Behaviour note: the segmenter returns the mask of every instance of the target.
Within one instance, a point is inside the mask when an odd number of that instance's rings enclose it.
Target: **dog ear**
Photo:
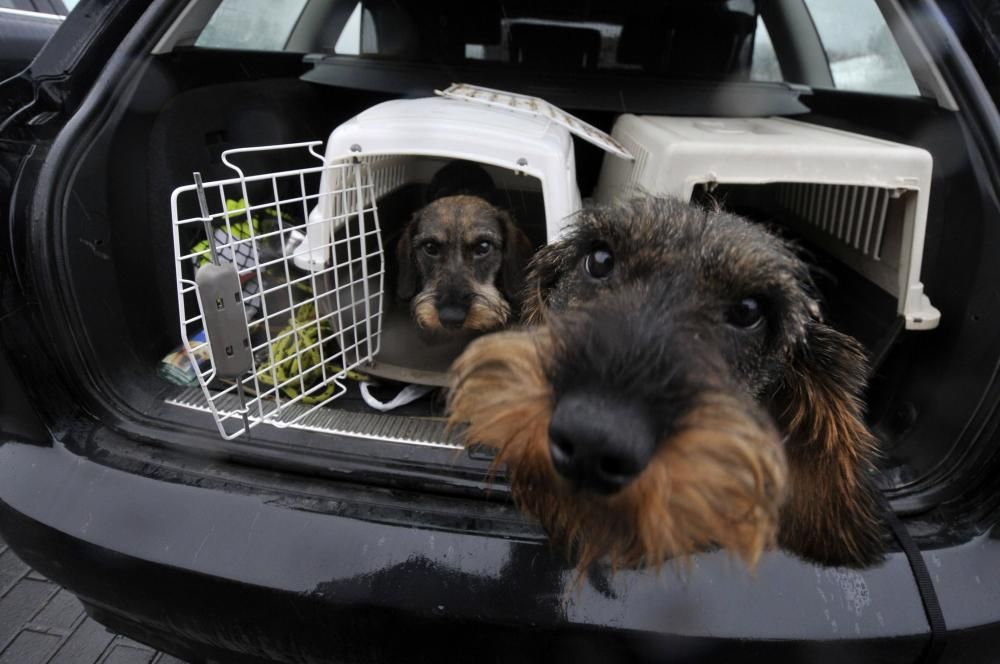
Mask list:
[[[396,246],[396,254],[398,270],[397,283],[397,296],[402,300],[409,301],[415,296],[418,288],[419,274],[413,250],[413,238],[419,223],[420,213],[416,212],[402,232]]]
[[[862,395],[868,377],[868,367],[864,351],[857,341],[813,319],[807,325],[806,340],[793,350],[793,356],[771,403],[772,414],[786,435],[785,450],[789,468],[788,499],[781,512],[778,539],[783,548],[805,559],[827,565],[867,567],[884,559],[882,535],[882,505],[875,480],[875,460],[878,455],[877,441],[864,422]]]
[[[520,309],[519,302],[524,288],[526,268],[533,253],[533,246],[527,236],[517,225],[510,214],[503,210],[498,210],[498,216],[503,229],[504,242],[502,263],[498,277],[498,285],[508,301],[515,305],[515,309]]]
[[[558,240],[541,248],[534,254],[527,267],[526,283],[521,299],[521,322],[528,325],[540,325],[544,323],[545,313],[548,308],[549,295],[558,284],[562,274],[571,269],[566,245],[564,241]]]

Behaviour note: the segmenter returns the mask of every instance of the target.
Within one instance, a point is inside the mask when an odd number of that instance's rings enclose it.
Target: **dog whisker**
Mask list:
[[[506,324],[511,314],[511,307],[496,288],[491,285],[475,285],[472,291],[472,300],[469,306],[469,311],[464,325],[467,329],[484,331],[499,328]]]
[[[434,301],[435,295],[434,291],[426,290],[418,294],[412,302],[411,308],[413,315],[415,321],[419,327],[425,330],[443,330]]]

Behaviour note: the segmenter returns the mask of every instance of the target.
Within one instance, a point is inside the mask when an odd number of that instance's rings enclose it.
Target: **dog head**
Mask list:
[[[868,371],[858,343],[823,324],[811,290],[807,267],[781,240],[740,217],[667,199],[641,198],[619,206],[586,210],[565,237],[541,250],[531,262],[525,306],[528,330],[492,335],[476,342],[455,362],[450,400],[453,422],[468,422],[467,439],[496,447],[508,468],[515,498],[555,536],[577,548],[582,566],[605,554],[616,564],[653,564],[718,546],[729,549],[750,563],[776,542],[807,560],[863,567],[880,559],[881,543],[872,473],[875,442],[862,420],[860,396]]]
[[[437,199],[418,211],[405,229],[397,247],[399,273],[397,293],[402,299],[410,301],[414,319],[421,328],[431,331],[455,330],[486,331],[502,327],[518,308],[517,296],[523,286],[525,266],[532,252],[530,241],[516,225],[509,214],[477,196],[457,195]]]

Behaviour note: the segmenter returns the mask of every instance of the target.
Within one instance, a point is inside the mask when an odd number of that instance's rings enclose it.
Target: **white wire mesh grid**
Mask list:
[[[221,380],[211,358],[209,331],[204,329],[203,302],[193,275],[198,264],[211,259],[205,243],[205,218],[200,214],[182,216],[197,208],[197,185],[182,186],[173,192],[171,203],[181,339],[223,438],[234,439],[263,422],[279,427],[289,426],[345,393],[347,372],[372,359],[379,349],[385,266],[375,193],[368,165],[357,159],[326,163],[318,150],[320,141],[228,150],[221,158],[237,177],[203,183],[218,259],[235,263],[243,291],[241,298],[253,357],[253,368],[239,380],[246,394],[245,411],[222,407],[238,394],[237,382]],[[329,241],[321,248],[334,258],[326,266],[305,272],[296,268],[291,258],[311,224],[330,224]],[[280,151],[300,152],[308,167],[249,175],[231,161],[238,155],[267,160]],[[316,207],[333,211],[327,216],[308,215]],[[330,187],[322,192],[318,183],[323,172]],[[288,407],[295,404],[308,405],[306,410]],[[197,362],[197,356],[209,355],[207,361]]]

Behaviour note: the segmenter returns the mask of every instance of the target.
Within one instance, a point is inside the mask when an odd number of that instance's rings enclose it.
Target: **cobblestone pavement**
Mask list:
[[[119,635],[114,635],[85,615],[82,605],[73,595],[29,568],[0,539],[0,664],[185,664],[181,660]]]

